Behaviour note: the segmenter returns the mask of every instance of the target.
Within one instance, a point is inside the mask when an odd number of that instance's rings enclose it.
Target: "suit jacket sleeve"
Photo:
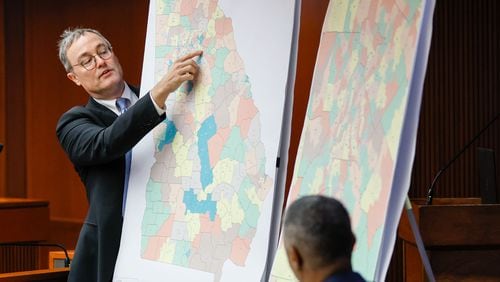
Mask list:
[[[99,115],[99,111],[91,111],[83,107],[76,107],[65,113],[61,118],[58,123],[56,131],[59,141],[74,165],[97,165],[102,163],[106,163],[122,156],[131,149],[136,144],[151,130],[165,118],[165,114],[159,116],[148,93],[136,102],[128,111],[116,118],[112,124],[106,124]]]

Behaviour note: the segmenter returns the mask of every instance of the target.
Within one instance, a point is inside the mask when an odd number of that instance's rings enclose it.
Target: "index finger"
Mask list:
[[[202,50],[199,50],[192,52],[185,55],[181,57],[178,61],[185,61],[189,59],[191,59],[197,56],[201,56],[203,52]]]

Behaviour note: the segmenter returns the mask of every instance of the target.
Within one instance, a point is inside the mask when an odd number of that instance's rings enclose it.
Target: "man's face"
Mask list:
[[[77,85],[83,87],[92,97],[100,99],[114,99],[120,96],[122,93],[124,85],[122,69],[117,57],[112,52],[110,57],[105,60],[96,55],[107,47],[105,41],[99,36],[93,33],[87,32],[82,36],[74,41],[72,45],[67,49],[67,56],[69,61],[73,67],[71,71],[66,76]],[[95,67],[89,71],[80,64],[80,63],[89,61],[95,59]]]

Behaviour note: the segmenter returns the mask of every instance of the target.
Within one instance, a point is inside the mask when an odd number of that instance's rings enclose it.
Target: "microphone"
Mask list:
[[[25,246],[42,247],[56,247],[63,250],[65,257],[64,263],[64,267],[69,267],[71,262],[67,250],[63,244],[51,243],[46,243],[26,242],[14,242],[12,243],[0,243],[0,246],[17,246],[21,247]]]
[[[500,111],[496,116],[489,121],[464,147],[457,153],[454,156],[451,160],[442,167],[441,168],[436,174],[434,178],[429,187],[427,194],[427,200],[426,204],[431,206],[435,190],[434,188],[437,181],[444,171],[450,167],[478,138],[500,117]]]

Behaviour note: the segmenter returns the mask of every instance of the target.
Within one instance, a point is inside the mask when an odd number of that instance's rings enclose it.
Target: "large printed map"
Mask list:
[[[269,4],[263,0],[249,1],[199,0],[151,0],[146,45],[142,87],[151,87],[166,74],[177,58],[196,50],[203,50],[203,55],[195,58],[201,69],[195,82],[186,83],[177,91],[169,96],[166,104],[167,118],[133,149],[133,157],[124,227],[115,277],[118,281],[156,281],[165,275],[177,281],[259,281],[264,272],[270,235],[272,202],[275,183],[275,166],[279,146],[294,18],[294,1],[280,0]],[[255,48],[255,44],[278,33],[272,46],[265,49]],[[267,26],[277,20],[269,31],[258,27]],[[252,22],[257,13],[262,18],[259,23]],[[273,65],[262,68],[273,59]]]
[[[146,208],[142,225],[142,254],[144,258],[215,273],[220,276],[223,264],[229,259],[237,265],[244,266],[255,234],[263,202],[273,184],[272,176],[265,175],[265,149],[261,140],[261,122],[258,110],[252,98],[251,85],[235,43],[231,19],[225,16],[216,1],[174,1],[164,0],[157,2],[156,57],[156,80],[161,79],[175,58],[179,57],[189,50],[205,50],[200,60],[201,72],[192,94],[186,89],[177,93],[175,100],[166,106],[172,111],[168,119],[153,131],[156,146],[155,163],[151,170],[151,176],[146,189]]]
[[[303,131],[298,151],[288,203],[303,195],[320,194],[332,196],[341,200],[350,212],[353,229],[357,239],[353,256],[353,268],[358,271],[368,280],[376,280],[375,273],[380,254],[390,195],[393,188],[393,181],[409,94],[422,20],[424,1],[416,0],[330,0],[322,34]],[[289,281],[296,280],[288,265],[283,246],[280,245],[272,272],[272,281]]]

